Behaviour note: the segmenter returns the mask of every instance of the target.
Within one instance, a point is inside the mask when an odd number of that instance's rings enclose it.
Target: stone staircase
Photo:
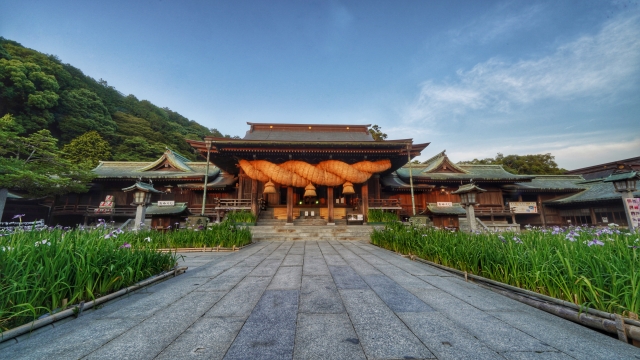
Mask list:
[[[284,223],[281,225],[259,225],[250,227],[253,241],[272,240],[283,240],[287,241],[304,240],[322,241],[327,240],[358,241],[370,241],[370,234],[373,230],[373,226],[363,225],[352,225],[348,226],[344,225],[301,225],[285,226]]]
[[[269,240],[338,240],[361,241],[369,241],[373,227],[365,225],[353,225],[347,226],[345,219],[335,220],[335,225],[327,225],[326,220],[319,217],[294,219],[293,225],[286,225],[286,220],[273,218],[273,209],[268,209],[261,212],[256,225],[250,228],[252,235],[254,241]]]

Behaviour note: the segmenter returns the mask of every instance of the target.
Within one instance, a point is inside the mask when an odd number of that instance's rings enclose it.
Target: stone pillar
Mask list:
[[[472,232],[476,230],[476,222],[474,209],[473,205],[469,204],[466,210],[467,214],[467,218],[470,230]]]
[[[134,229],[135,231],[140,230],[142,225],[141,225],[144,221],[145,220],[146,206],[144,205],[138,205],[137,207],[135,220]]]
[[[286,225],[293,225],[293,200],[294,202],[293,195],[293,188],[294,187],[291,186],[287,187],[287,220]]]
[[[328,208],[327,225],[335,225],[334,214],[334,188],[330,186],[328,187],[327,188],[327,204]]]
[[[368,206],[369,198],[368,183],[366,182],[364,183],[363,183],[361,188],[362,196],[362,206],[364,223],[368,223]]]
[[[258,216],[258,181],[252,178],[251,183],[251,211],[254,216]]]

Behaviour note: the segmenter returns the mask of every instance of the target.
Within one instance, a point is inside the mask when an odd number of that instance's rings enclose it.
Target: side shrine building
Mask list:
[[[412,139],[375,141],[369,132],[369,125],[336,125],[248,123],[249,129],[243,139],[208,137],[201,141],[187,140],[201,156],[202,161],[192,161],[169,149],[154,162],[103,161],[94,170],[96,176],[88,193],[63,195],[48,204],[48,224],[70,225],[95,222],[100,218],[122,223],[134,218],[133,193],[122,191],[140,180],[151,183],[156,191],[146,212],[147,224],[153,228],[166,229],[192,216],[203,215],[214,221],[219,220],[229,211],[249,210],[261,220],[289,224],[299,223],[304,218],[307,224],[360,224],[375,221],[367,216],[389,211],[404,219],[417,214],[428,217],[428,222],[437,227],[468,229],[466,211],[457,192],[461,187],[473,184],[484,191],[477,194],[474,210],[478,228],[501,231],[527,225],[539,226],[627,224],[621,197],[612,184],[594,174],[601,169],[626,168],[638,171],[638,159],[586,168],[584,176],[578,170],[565,175],[515,175],[506,171],[499,165],[457,165],[443,151],[422,163],[411,162],[430,144],[414,144]],[[3,219],[20,209],[9,206]]]

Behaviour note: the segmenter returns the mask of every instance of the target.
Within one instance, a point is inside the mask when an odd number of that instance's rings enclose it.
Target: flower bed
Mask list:
[[[637,314],[640,309],[640,240],[637,235],[623,233],[615,229],[573,228],[534,229],[521,233],[492,233],[472,234],[427,228],[408,227],[402,225],[390,224],[382,230],[375,230],[371,236],[371,243],[404,254],[411,254],[439,264],[581,305],[609,312],[622,314],[630,312]]]
[[[250,230],[237,228],[225,222],[206,229],[188,229],[165,232],[149,230],[125,232],[110,228],[102,222],[97,228],[74,229],[49,228],[0,233],[0,242],[0,332],[31,321],[45,314],[57,311],[65,306],[95,299],[172,268],[177,264],[177,257],[175,253],[156,251],[161,248],[204,247],[241,247],[251,242]]]

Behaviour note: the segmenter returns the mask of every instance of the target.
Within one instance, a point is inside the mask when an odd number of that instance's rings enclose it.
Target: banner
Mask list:
[[[640,199],[638,198],[627,198],[626,201],[627,210],[628,210],[631,220],[632,225],[635,229],[636,228],[640,227]]]
[[[535,202],[510,202],[509,205],[510,209],[515,213],[538,213],[537,207],[537,203]]]

